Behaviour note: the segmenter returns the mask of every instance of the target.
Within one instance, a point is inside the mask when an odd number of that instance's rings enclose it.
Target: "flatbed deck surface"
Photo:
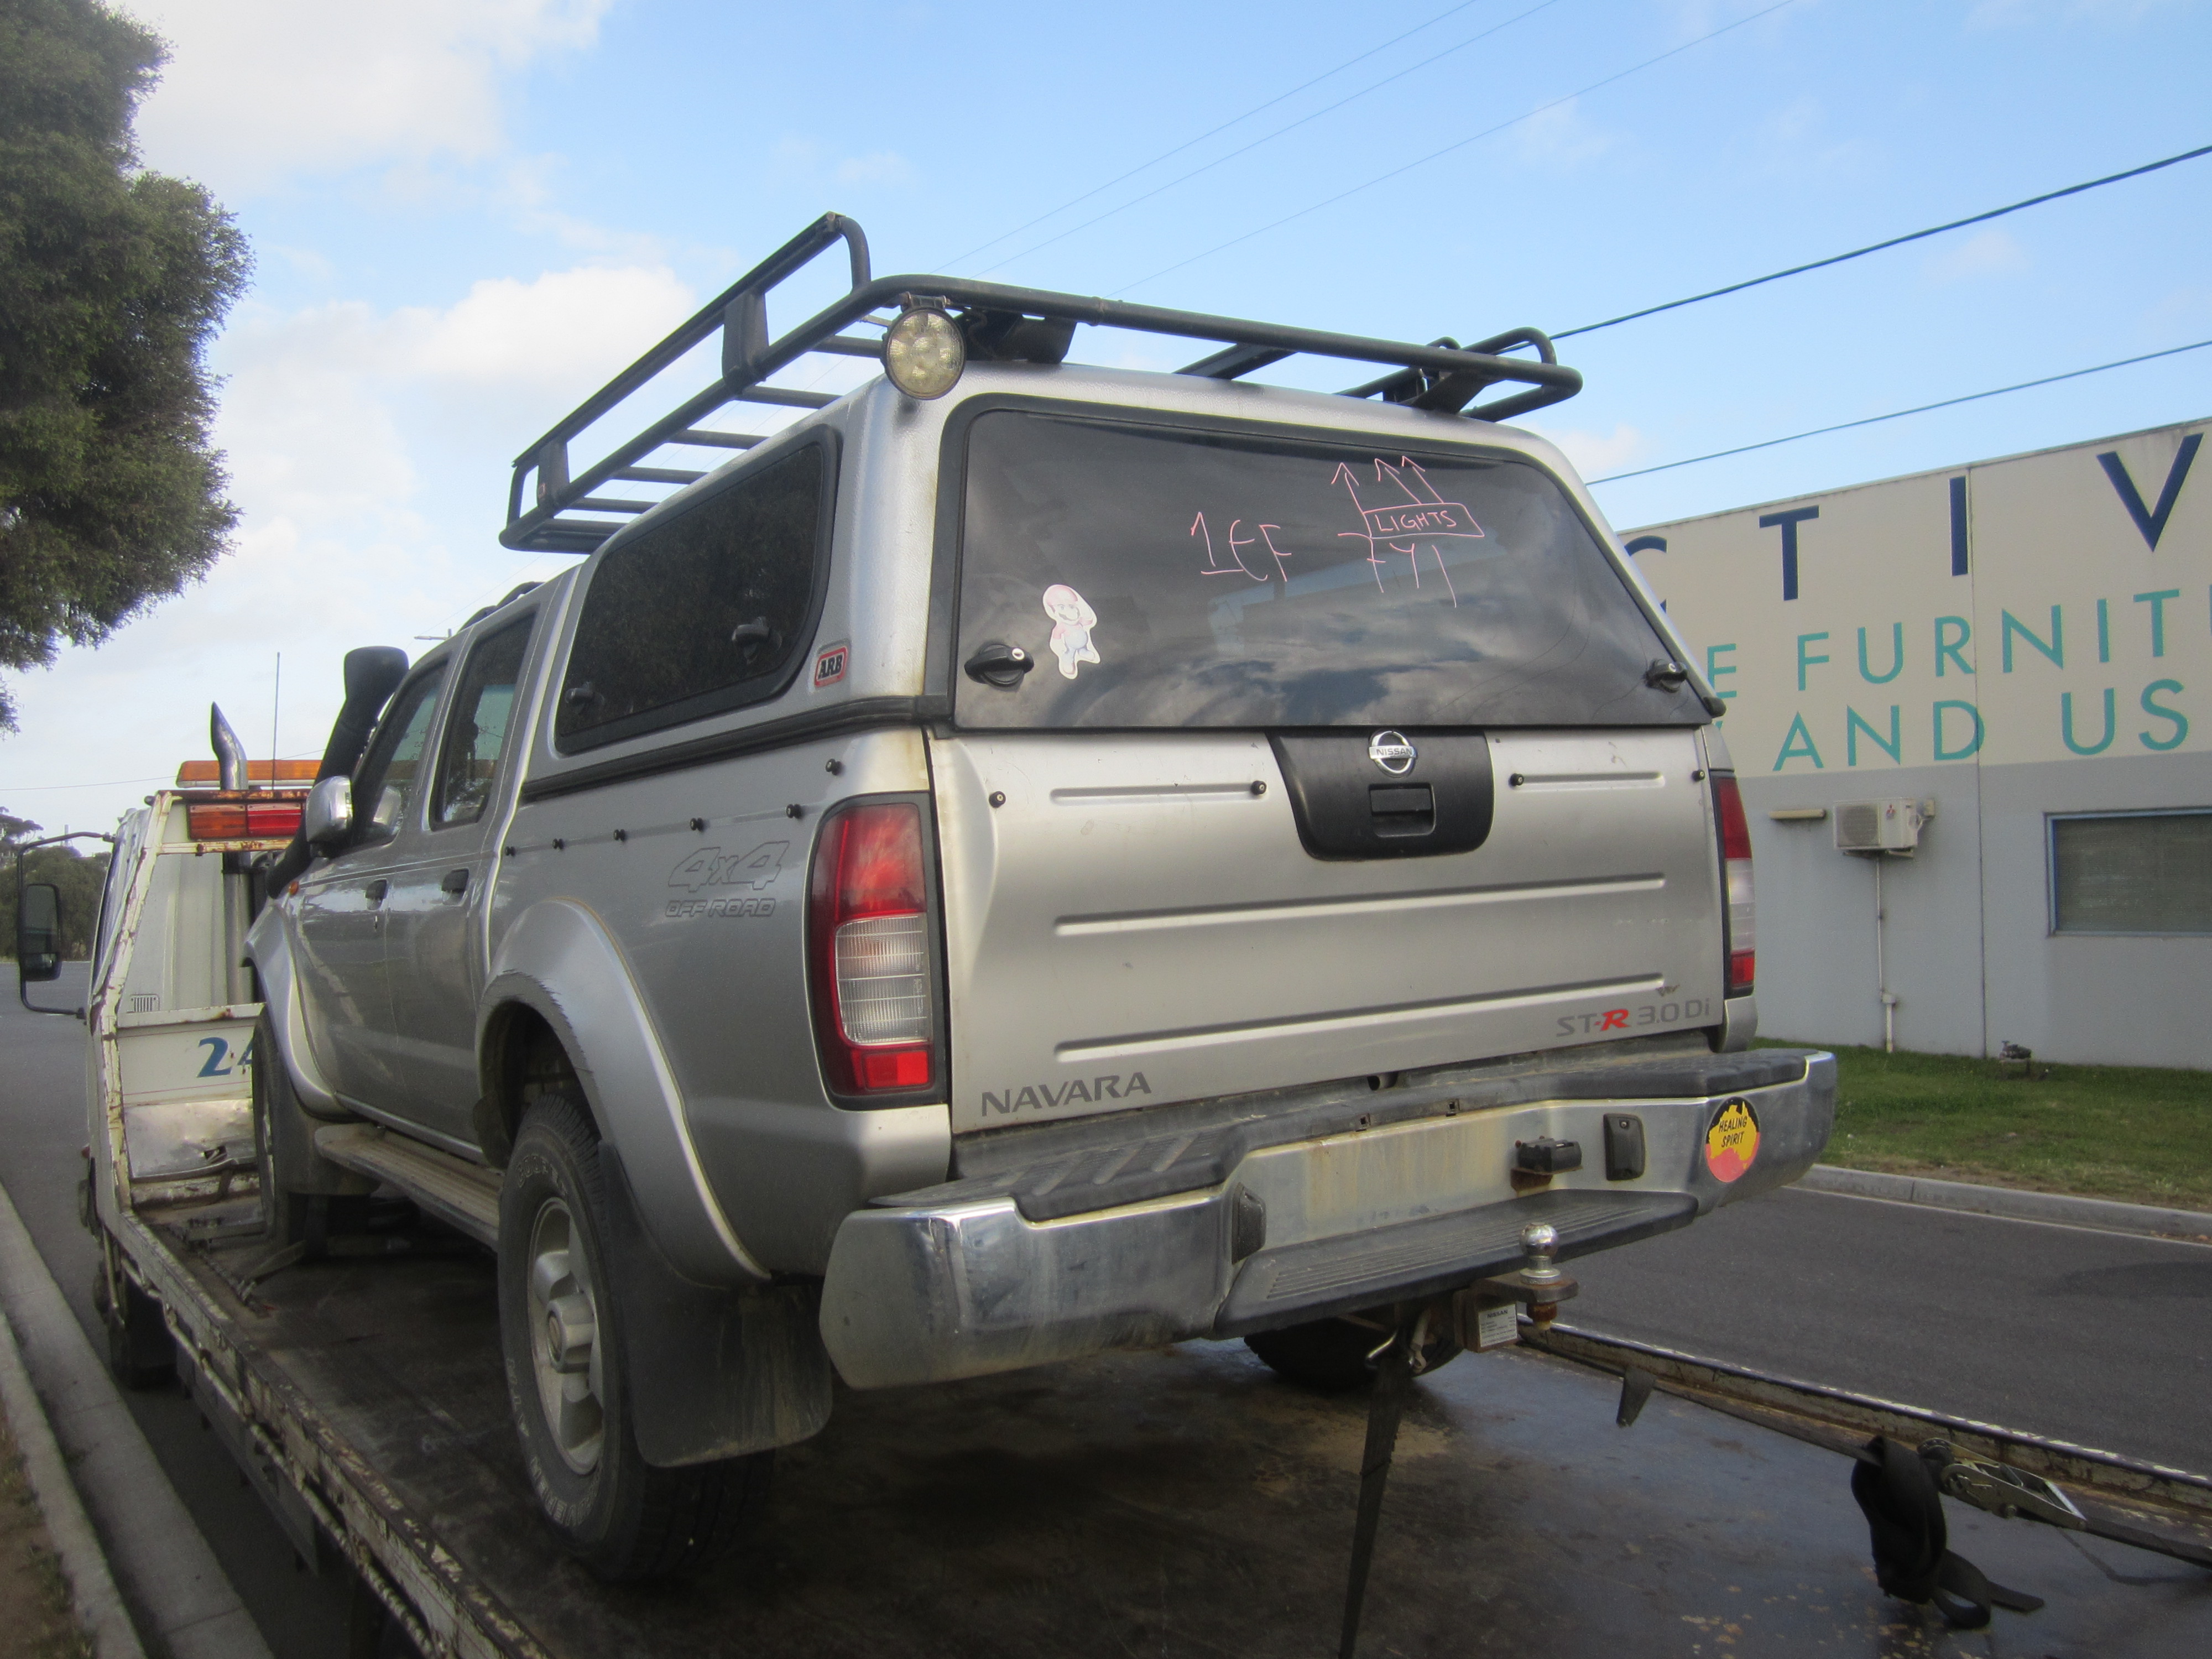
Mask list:
[[[1364,1396],[1320,1396],[1279,1382],[1240,1345],[1189,1344],[926,1389],[840,1394],[826,1432],[779,1455],[775,1493],[755,1539],[723,1568],[688,1586],[607,1589],[563,1556],[526,1490],[500,1368],[490,1257],[427,1225],[407,1255],[293,1266],[238,1296],[234,1279],[267,1246],[238,1242],[188,1250],[194,1278],[251,1343],[251,1362],[295,1388],[522,1632],[514,1650],[574,1659],[663,1653],[884,1656],[1223,1654],[1311,1656],[1334,1651],[1364,1424]],[[1948,1505],[1954,1547],[1998,1580],[2048,1598],[2047,1608],[1966,1633],[1878,1592],[1844,1459],[1661,1396],[1631,1431],[1613,1426],[1616,1389],[1592,1373],[1522,1350],[1464,1358],[1417,1382],[1401,1438],[1367,1603],[1362,1654],[2197,1656],[2212,1650],[2212,1575],[2169,1560]]]

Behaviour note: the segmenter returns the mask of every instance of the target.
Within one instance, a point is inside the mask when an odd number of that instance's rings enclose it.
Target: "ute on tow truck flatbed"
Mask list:
[[[246,942],[264,1008],[256,1072],[262,1185],[279,1243],[318,1242],[383,1182],[495,1249],[513,1412],[540,1507],[581,1557],[611,1579],[696,1571],[761,1500],[760,1457],[821,1430],[836,1377],[854,1389],[940,1382],[1169,1340],[1240,1338],[1285,1375],[1324,1384],[1369,1374],[1377,1326],[1417,1331],[1433,1363],[1466,1341],[1457,1297],[1506,1269],[1629,1244],[1794,1178],[1820,1153],[1833,1113],[1833,1062],[1814,1050],[1756,1050],[1750,844],[1711,690],[1562,455],[1508,421],[1580,385],[1534,330],[1425,347],[934,276],[872,277],[859,227],[830,215],[778,251],[518,458],[506,544],[582,556],[579,567],[513,592],[415,660],[372,647],[348,659],[346,708]],[[571,453],[661,372],[714,343],[721,374],[596,462]],[[1136,373],[1068,360],[1079,325],[1214,344],[1180,373]],[[774,337],[769,301],[817,257],[842,253],[852,286],[823,313]],[[1255,373],[1299,356],[1383,371],[1342,394],[1258,384]],[[884,369],[842,395],[771,377],[860,356]],[[764,435],[704,423],[745,403],[805,411]]]

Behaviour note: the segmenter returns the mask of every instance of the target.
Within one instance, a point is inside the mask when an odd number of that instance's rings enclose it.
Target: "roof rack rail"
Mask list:
[[[940,276],[872,276],[866,234],[851,218],[824,214],[690,318],[516,457],[502,544],[521,550],[587,554],[659,500],[599,493],[611,483],[682,487],[705,475],[705,469],[669,465],[662,448],[726,450],[749,448],[769,436],[707,428],[699,423],[735,402],[811,409],[836,401],[832,394],[767,385],[769,377],[811,354],[879,358],[881,342],[844,333],[854,323],[887,324],[869,313],[916,295],[960,311],[974,356],[1058,362],[1076,323],[1218,343],[1223,348],[1176,372],[1231,380],[1297,355],[1310,355],[1389,368],[1390,372],[1343,392],[1500,421],[1568,398],[1582,388],[1579,373],[1558,363],[1550,339],[1535,329],[1516,329],[1462,348],[1449,337],[1424,346]],[[570,472],[569,443],[586,428],[690,350],[720,334],[722,370],[716,380],[580,472]],[[842,241],[849,257],[851,283],[844,297],[775,340],[767,337],[767,295]],[[1468,405],[1486,389],[1504,381],[1525,387],[1472,409]],[[1499,356],[1518,347],[1534,350],[1534,358]]]

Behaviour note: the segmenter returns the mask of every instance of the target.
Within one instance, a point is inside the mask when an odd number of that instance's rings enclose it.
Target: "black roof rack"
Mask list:
[[[587,554],[659,500],[599,494],[611,483],[681,487],[705,475],[703,469],[667,465],[663,448],[727,450],[749,448],[768,436],[704,428],[698,423],[735,402],[814,409],[834,402],[834,394],[766,385],[769,377],[810,354],[878,358],[881,343],[842,332],[855,322],[885,323],[869,314],[914,294],[958,309],[973,357],[1060,362],[1076,323],[1220,343],[1224,348],[1182,368],[1183,374],[1231,380],[1299,354],[1388,367],[1390,372],[1344,392],[1499,421],[1572,397],[1582,386],[1578,373],[1557,362],[1550,339],[1534,329],[1517,329],[1462,348],[1449,337],[1423,346],[939,276],[872,276],[866,238],[856,222],[827,213],[695,314],[527,448],[515,461],[503,544],[519,550]],[[568,447],[576,436],[693,349],[720,333],[722,368],[720,378],[581,472],[570,473]],[[850,258],[851,287],[840,301],[773,342],[766,335],[769,292],[842,241]],[[1486,388],[1504,381],[1526,387],[1474,408],[1467,406]],[[1534,349],[1535,358],[1498,356],[1516,348]]]

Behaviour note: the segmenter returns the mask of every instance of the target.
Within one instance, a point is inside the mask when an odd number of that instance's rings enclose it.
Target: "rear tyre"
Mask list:
[[[264,1011],[257,1025],[252,1073],[252,1119],[266,1237],[279,1245],[301,1244],[306,1257],[316,1260],[325,1255],[330,1235],[357,1228],[365,1219],[367,1200],[375,1183],[316,1154],[312,1138],[318,1123],[300,1104],[269,1016]]]
[[[578,1100],[561,1089],[540,1092],[517,1135],[501,1194],[498,1279],[502,1347],[510,1400],[531,1480],[544,1513],[571,1549],[600,1577],[615,1581],[682,1576],[700,1570],[729,1550],[765,1497],[769,1454],[664,1469],[646,1464],[635,1442],[622,1354],[620,1314],[609,1287],[605,1189],[592,1121]]]
[[[164,1388],[175,1379],[174,1342],[157,1301],[118,1273],[122,1288],[119,1304],[111,1288],[108,1272],[104,1261],[95,1279],[94,1301],[105,1325],[109,1368],[117,1382],[135,1392]]]
[[[1367,1357],[1387,1336],[1392,1310],[1378,1310],[1373,1316],[1382,1329],[1340,1319],[1329,1319],[1249,1335],[1244,1339],[1248,1347],[1271,1369],[1289,1381],[1323,1392],[1338,1393],[1369,1385],[1376,1374],[1376,1364]],[[1431,1338],[1424,1346],[1424,1370],[1434,1370],[1462,1352],[1450,1337]]]
[[[1369,1383],[1375,1374],[1375,1368],[1365,1354],[1384,1339],[1381,1332],[1332,1319],[1246,1336],[1247,1346],[1271,1369],[1287,1380],[1322,1392],[1344,1392]]]

